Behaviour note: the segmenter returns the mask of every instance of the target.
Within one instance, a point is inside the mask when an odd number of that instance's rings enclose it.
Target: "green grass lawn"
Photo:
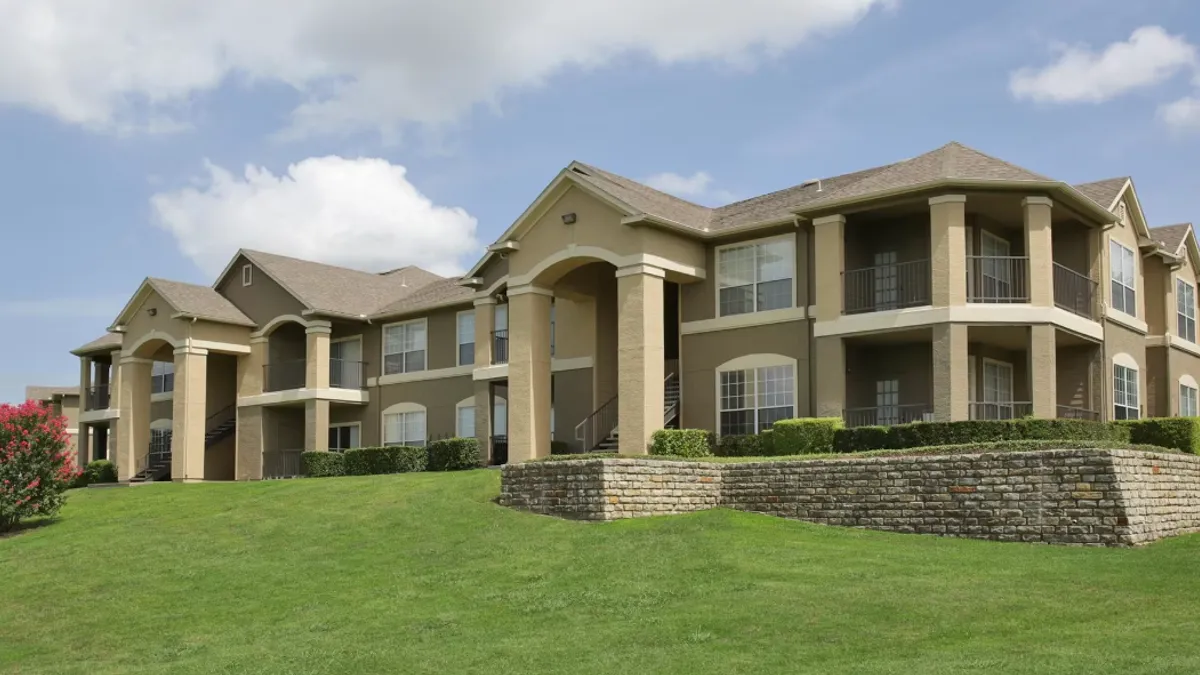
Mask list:
[[[1200,673],[1200,536],[1183,537],[1135,550],[1071,549],[899,535],[825,527],[724,510],[606,524],[583,524],[515,512],[496,506],[499,476],[494,470],[455,473],[75,491],[57,522],[0,540],[0,670],[23,673],[686,673]]]

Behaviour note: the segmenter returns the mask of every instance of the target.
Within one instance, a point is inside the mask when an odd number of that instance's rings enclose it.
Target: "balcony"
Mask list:
[[[330,359],[330,384],[332,388],[355,389],[364,389],[366,384],[365,369],[366,363],[362,361],[337,359]]]
[[[273,392],[300,389],[306,387],[307,368],[305,359],[297,359],[293,360],[284,360],[263,365],[264,371],[263,388],[264,392]]]
[[[917,404],[890,405],[847,409],[843,411],[844,424],[848,427],[877,426],[887,426],[932,420],[933,409],[931,404],[924,403]]]
[[[92,386],[86,389],[85,398],[85,409],[86,411],[107,409],[110,405],[110,388],[108,384]]]
[[[509,359],[508,340],[508,330],[496,330],[491,333],[492,341],[492,365],[507,364]]]
[[[967,256],[967,301],[973,303],[1030,303],[1028,258],[1020,256]]]
[[[1097,411],[1073,406],[1057,405],[1056,416],[1059,419],[1078,419],[1094,421],[1101,421],[1101,414]]]
[[[881,265],[847,271],[843,273],[843,286],[844,290],[843,309],[844,314],[853,314],[883,311],[931,304],[931,274],[930,261],[926,259],[907,262]]]
[[[1099,284],[1086,276],[1055,262],[1053,273],[1053,289],[1055,306],[1089,319],[1095,319],[1095,299]]]
[[[1004,402],[969,402],[969,420],[1012,420],[1032,416],[1033,402],[1002,401]]]

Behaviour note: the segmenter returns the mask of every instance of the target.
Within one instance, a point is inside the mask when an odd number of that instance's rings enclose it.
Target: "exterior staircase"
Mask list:
[[[616,419],[618,400],[615,396],[576,427],[576,438],[583,442],[583,452],[596,452],[615,453],[620,451],[619,430],[616,424]],[[664,428],[678,428],[680,393],[680,386],[678,374],[672,371],[664,380]],[[610,429],[607,434],[603,433],[606,427]]]
[[[158,443],[150,448],[147,458],[146,466],[128,481],[132,484],[137,484],[170,479],[172,458],[171,451],[171,435],[168,434]],[[235,432],[237,419],[236,406],[231,405],[210,416],[206,422],[205,443],[206,450],[231,436]]]

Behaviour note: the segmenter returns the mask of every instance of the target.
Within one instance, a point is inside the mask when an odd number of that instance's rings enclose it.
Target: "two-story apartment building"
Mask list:
[[[78,449],[78,436],[81,431],[78,420],[80,409],[80,392],[77,386],[56,386],[28,385],[25,391],[25,399],[39,402],[50,408],[53,413],[63,417],[65,421],[69,449],[75,453]]]
[[[104,427],[122,479],[158,470],[177,479],[251,479],[296,473],[300,450],[334,450],[387,443],[422,444],[435,437],[476,435],[488,462],[519,461],[547,455],[554,440],[575,451],[617,447],[624,453],[644,452],[652,431],[667,425],[709,429],[721,434],[752,433],[788,416],[835,415],[854,425],[1018,416],[1105,418],[1195,413],[1200,360],[1195,333],[1196,240],[1189,224],[1149,229],[1129,178],[1071,186],[953,143],[913,159],[801,185],[719,208],[702,207],[582,163],[564,168],[463,278],[444,279],[412,266],[379,275],[252,251],[240,251],[211,288],[148,278],[102,339],[80,348],[84,391],[107,392],[86,404],[80,423]]]

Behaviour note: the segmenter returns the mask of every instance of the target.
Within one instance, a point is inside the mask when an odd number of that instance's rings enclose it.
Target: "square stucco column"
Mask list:
[[[307,342],[306,347],[306,373],[305,386],[309,389],[327,389],[330,385],[330,349],[331,325],[327,322],[311,322],[306,329]]]
[[[133,357],[122,357],[119,364],[120,404],[117,439],[113,449],[119,480],[127,481],[141,468],[140,464],[149,451],[150,431],[151,360]]]
[[[237,380],[237,394],[238,398],[261,395],[264,391],[264,372],[268,343],[268,337],[257,337],[250,340],[250,353],[237,356],[236,374]]]
[[[492,436],[492,424],[493,404],[492,383],[488,381],[475,381],[474,385],[475,415],[475,435],[478,443],[481,461],[486,465],[491,464],[492,452],[491,440]]]
[[[936,421],[955,421],[968,419],[969,413],[968,326],[961,324],[945,324],[934,325],[932,334],[933,396],[934,417]]]
[[[304,451],[329,451],[330,404],[329,400],[306,400],[305,405],[305,432]]]
[[[493,353],[493,344],[492,331],[494,330],[496,302],[494,297],[475,299],[474,306],[474,325],[475,329],[474,364],[476,368],[485,367],[492,365]]]
[[[175,383],[173,403],[173,423],[171,443],[172,459],[171,480],[203,480],[205,463],[205,439],[207,416],[207,350],[190,347],[176,348],[174,353]]]
[[[1057,418],[1057,395],[1056,328],[1050,324],[1038,324],[1030,327],[1029,374],[1033,417],[1048,419]]]
[[[89,401],[92,384],[92,375],[93,363],[91,358],[85,356],[80,358],[80,383],[79,410],[80,414],[90,409]],[[81,469],[91,460],[91,426],[82,423],[78,425],[77,444],[77,464]]]
[[[664,333],[664,270],[649,265],[637,265],[617,270],[618,328],[618,428],[620,436],[620,451],[624,454],[647,454],[652,434],[663,427],[664,413],[664,366],[665,356]]]
[[[1088,234],[1088,248],[1089,264],[1088,275],[1091,280],[1099,282],[1092,303],[1092,318],[1099,318],[1104,316],[1104,306],[1106,294],[1108,293],[1111,285],[1105,276],[1104,262],[1105,258],[1106,237],[1104,228],[1092,228]]]
[[[515,463],[548,456],[550,452],[551,377],[550,332],[550,312],[552,292],[547,289],[534,286],[522,286],[509,289],[509,360],[508,441],[509,463]]]
[[[958,306],[966,304],[967,264],[965,195],[941,195],[929,199],[930,213],[931,257],[932,283],[931,304],[936,307]]]
[[[815,347],[816,389],[813,393],[815,398],[815,412],[818,417],[843,417],[845,405],[845,389],[846,371],[844,342],[842,337],[815,337]]]
[[[1029,263],[1029,292],[1031,305],[1039,307],[1052,307],[1054,304],[1052,228],[1052,200],[1044,196],[1031,196],[1025,198],[1022,202],[1024,216],[1025,248]]]
[[[832,215],[814,219],[814,225],[816,254],[814,269],[816,317],[819,321],[835,320],[842,315],[844,307],[843,275],[845,259],[844,252],[844,240],[846,218],[842,215]]]
[[[235,457],[235,480],[260,480],[263,476],[263,452],[265,447],[264,430],[265,411],[261,406],[238,407],[237,414]]]

